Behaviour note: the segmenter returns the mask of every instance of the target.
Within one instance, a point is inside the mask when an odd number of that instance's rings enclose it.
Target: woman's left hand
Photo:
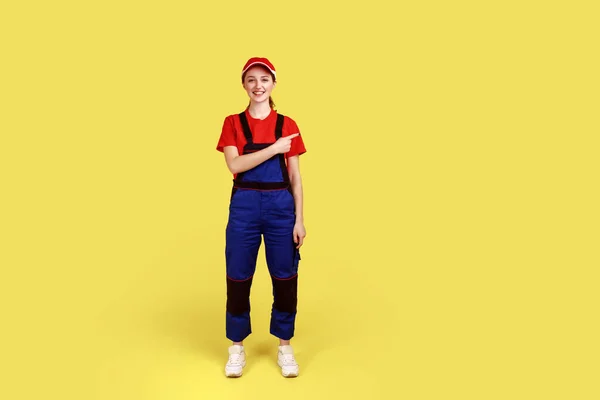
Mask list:
[[[306,236],[306,231],[303,223],[299,222],[296,222],[296,223],[293,230],[293,235],[294,241],[297,245],[296,248],[299,249],[303,244],[304,239]]]

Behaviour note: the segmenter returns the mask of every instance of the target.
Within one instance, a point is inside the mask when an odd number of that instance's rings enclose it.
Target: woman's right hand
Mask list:
[[[300,135],[299,133],[297,133],[284,137],[282,137],[279,139],[273,144],[271,146],[275,154],[286,153],[290,151],[292,139]]]

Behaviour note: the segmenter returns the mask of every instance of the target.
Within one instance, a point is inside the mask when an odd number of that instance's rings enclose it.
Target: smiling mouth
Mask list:
[[[261,92],[253,92],[253,94],[257,95],[261,95],[265,93],[264,91],[259,91]]]

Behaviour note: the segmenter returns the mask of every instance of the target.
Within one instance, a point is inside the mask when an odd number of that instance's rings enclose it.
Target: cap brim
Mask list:
[[[252,67],[258,65],[265,67],[268,70],[275,76],[276,76],[276,71],[272,70],[268,65],[262,62],[254,62],[249,65],[242,71],[242,75],[248,70]]]

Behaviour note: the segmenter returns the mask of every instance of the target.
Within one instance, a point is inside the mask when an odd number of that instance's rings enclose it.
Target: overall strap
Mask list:
[[[276,140],[280,139],[282,136],[282,131],[284,120],[284,116],[280,114],[277,114],[277,119],[276,128],[275,132]]]
[[[284,154],[279,154],[279,159],[282,176],[285,183],[288,184],[290,183],[287,167]],[[280,114],[277,114],[277,120],[275,134],[277,140],[282,137],[282,131],[284,120],[284,116]],[[291,193],[291,188],[288,187],[288,189]]]
[[[243,130],[244,135],[248,144],[249,144],[253,143],[252,138],[252,134],[244,111],[238,114],[240,119],[240,120]]]

